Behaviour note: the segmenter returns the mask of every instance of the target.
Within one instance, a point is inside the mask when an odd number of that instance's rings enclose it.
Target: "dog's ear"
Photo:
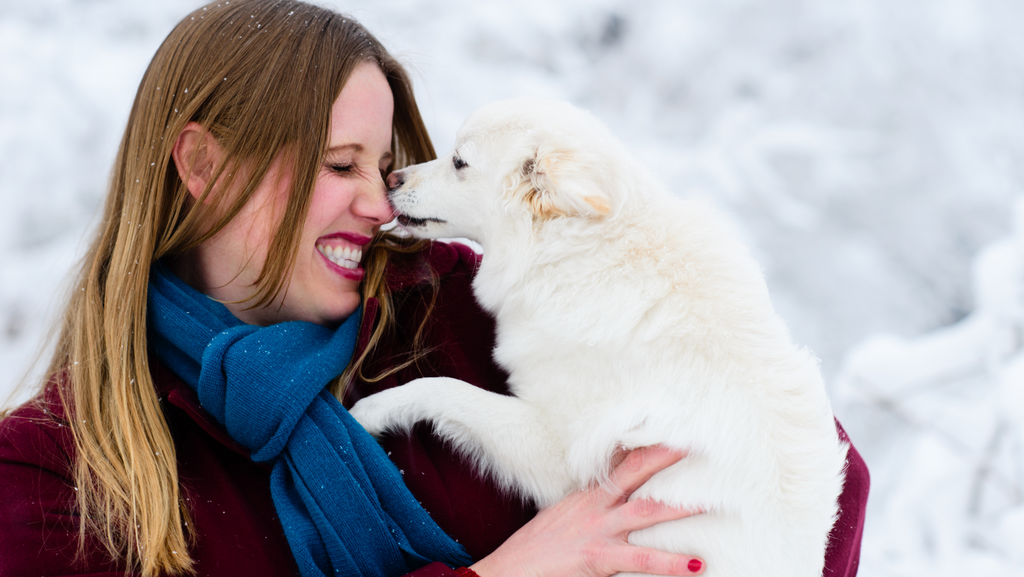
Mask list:
[[[610,200],[600,186],[595,170],[584,156],[565,147],[559,147],[544,143],[528,147],[524,158],[512,169],[507,186],[512,201],[526,204],[538,219],[565,216],[581,216],[595,218],[607,215],[611,210]]]

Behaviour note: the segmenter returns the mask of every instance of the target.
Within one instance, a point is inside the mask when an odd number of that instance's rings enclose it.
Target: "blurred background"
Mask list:
[[[326,1],[363,22],[412,71],[420,106],[439,153],[448,148],[462,119],[481,103],[519,95],[567,99],[599,116],[680,195],[711,198],[734,216],[766,274],[774,302],[798,341],[819,355],[837,414],[872,469],[872,490],[859,574],[867,576],[954,575],[1024,575],[1024,204],[1024,4],[1014,0],[520,0],[510,3],[469,0]],[[0,398],[23,399],[34,384],[32,368],[61,303],[66,274],[81,255],[102,204],[106,180],[137,84],[154,50],[176,22],[200,3],[182,0],[0,0]]]

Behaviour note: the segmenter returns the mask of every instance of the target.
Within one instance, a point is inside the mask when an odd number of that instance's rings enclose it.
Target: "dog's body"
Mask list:
[[[490,105],[473,114],[459,133],[455,154],[401,171],[405,182],[389,193],[402,221],[417,237],[472,237],[486,250],[473,287],[479,302],[497,317],[496,360],[509,372],[512,397],[499,396],[454,379],[421,379],[360,401],[352,413],[372,433],[410,428],[416,421],[432,421],[437,431],[503,484],[544,507],[577,489],[604,480],[615,448],[660,444],[688,450],[689,456],[655,476],[633,494],[707,512],[631,533],[629,542],[704,557],[708,576],[819,576],[843,481],[846,445],[840,442],[815,359],[794,345],[772,308],[760,270],[728,224],[708,204],[673,197],[590,116],[561,103],[511,101]]]

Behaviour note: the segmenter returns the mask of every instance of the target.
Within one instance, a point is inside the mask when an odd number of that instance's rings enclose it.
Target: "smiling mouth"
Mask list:
[[[399,214],[397,217],[398,221],[404,226],[423,226],[430,222],[442,224],[447,223],[444,220],[432,217],[422,218],[416,218],[403,214]]]
[[[356,249],[337,247],[333,247],[319,243],[316,247],[318,251],[332,262],[337,265],[350,270],[358,268],[362,257],[362,250]]]

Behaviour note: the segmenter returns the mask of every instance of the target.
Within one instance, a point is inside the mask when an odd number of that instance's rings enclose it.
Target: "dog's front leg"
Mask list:
[[[385,432],[408,432],[417,421],[430,421],[438,436],[452,443],[457,450],[471,458],[481,470],[490,473],[503,486],[521,493],[542,507],[555,503],[572,490],[573,486],[565,464],[565,449],[556,433],[542,414],[520,399],[489,392],[456,379],[441,377],[417,379],[405,385],[380,392],[357,402],[350,412],[371,434],[378,436]]]

